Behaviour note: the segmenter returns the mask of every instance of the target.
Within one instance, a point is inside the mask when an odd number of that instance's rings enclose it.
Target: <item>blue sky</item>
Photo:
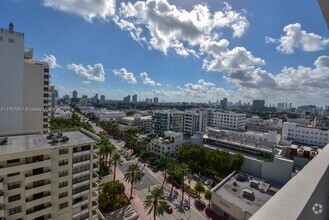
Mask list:
[[[329,34],[317,1],[304,1],[302,5],[298,0],[285,1],[281,0],[271,1],[250,0],[225,2],[216,0],[199,1],[195,0],[183,0],[179,1],[169,0],[126,1],[100,0],[90,4],[75,0],[48,0],[38,1],[16,0],[5,0],[0,2],[0,27],[7,27],[9,22],[13,22],[17,31],[25,33],[25,46],[34,48],[34,58],[46,60],[51,64],[52,83],[59,90],[60,95],[71,94],[73,90],[78,90],[79,96],[86,94],[90,96],[96,93],[103,94],[110,99],[121,99],[128,94],[137,93],[140,100],[157,96],[162,101],[196,101],[200,102],[215,101],[226,97],[231,101],[241,101],[250,102],[255,98],[265,98],[268,104],[275,104],[279,102],[291,102],[295,105],[306,104],[329,105]]]

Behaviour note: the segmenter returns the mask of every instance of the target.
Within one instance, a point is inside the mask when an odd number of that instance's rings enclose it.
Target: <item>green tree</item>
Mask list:
[[[238,171],[239,171],[241,167],[244,162],[244,157],[240,154],[235,154],[231,156],[231,172],[235,170]]]
[[[188,165],[184,163],[182,163],[181,165],[180,163],[179,170],[181,172],[182,178],[182,200],[181,200],[183,203],[184,197],[185,186],[184,182],[185,176],[188,174],[189,170]]]
[[[172,157],[169,157],[168,159],[168,163],[170,166],[171,167],[167,169],[169,169],[168,172],[169,170],[168,174],[169,174],[172,181],[173,180],[176,179],[174,178],[176,170],[177,165],[178,167],[178,162],[176,158]],[[173,188],[174,188],[174,184],[173,181],[172,182],[172,186],[170,194],[172,194]]]
[[[118,181],[114,181],[110,182],[106,182],[100,194],[99,201],[100,205],[103,209],[108,206],[113,206],[115,202],[121,194],[123,194],[125,190],[125,188],[124,184],[123,184]]]
[[[205,199],[209,201],[209,205],[210,207],[210,202],[212,198],[212,194],[211,191],[207,190],[205,192]]]
[[[132,199],[133,187],[135,183],[140,182],[143,176],[139,167],[137,164],[131,164],[130,166],[129,164],[126,174],[124,176],[125,181],[129,182],[131,184],[131,188],[130,199]]]
[[[116,169],[118,165],[122,165],[123,161],[121,157],[121,155],[116,152],[116,153],[113,154],[112,159],[113,160],[111,160],[114,167],[113,170],[114,168],[113,175],[114,173],[113,180],[114,181],[115,181],[116,175]]]
[[[194,187],[195,192],[199,193],[197,194],[200,195],[200,193],[204,192],[205,190],[204,186],[203,185],[199,180]]]
[[[166,197],[164,191],[162,187],[156,187],[151,190],[150,190],[148,195],[147,195],[145,200],[144,203],[144,208],[147,212],[148,209],[148,214],[151,214],[153,211],[153,216],[154,220],[156,220],[156,216],[160,216],[163,215],[163,214],[166,209],[167,204],[166,199]]]

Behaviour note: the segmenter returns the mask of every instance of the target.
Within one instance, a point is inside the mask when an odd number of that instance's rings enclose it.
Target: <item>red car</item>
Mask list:
[[[170,214],[174,211],[173,210],[171,206],[169,205],[167,205],[166,212]]]

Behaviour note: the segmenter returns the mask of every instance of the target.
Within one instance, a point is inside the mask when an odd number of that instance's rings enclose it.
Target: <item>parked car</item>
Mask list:
[[[167,213],[171,214],[173,211],[172,207],[168,204],[166,210]]]
[[[203,183],[207,186],[210,186],[212,183],[212,181],[208,179]]]

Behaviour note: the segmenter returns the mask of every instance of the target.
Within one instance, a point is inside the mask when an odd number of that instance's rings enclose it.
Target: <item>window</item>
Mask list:
[[[16,207],[11,209],[9,209],[9,215],[13,215],[17,213],[21,212],[21,206]]]
[[[49,75],[44,75],[44,79],[49,79]]]
[[[48,124],[44,124],[43,127],[44,128],[48,128]]]
[[[43,112],[43,116],[48,116],[48,112]]]
[[[44,98],[48,98],[49,96],[49,94],[44,94]]]
[[[43,121],[44,122],[48,122],[48,118],[44,118]]]
[[[49,72],[49,68],[44,68],[44,72],[50,73]]]
[[[16,172],[14,173],[8,174],[7,177],[10,177],[15,176],[20,174],[20,172]]]
[[[59,166],[67,165],[68,163],[68,159],[64,159],[66,160],[60,160],[59,162]]]
[[[68,181],[63,181],[65,182],[60,182],[59,184],[59,188],[60,188],[64,187],[68,185]]]
[[[17,182],[8,183],[8,190],[10,190],[15,189],[20,187],[20,182],[19,181]]]
[[[63,209],[67,207],[68,207],[68,202],[64,202],[66,203],[63,203],[59,205],[59,209]]]
[[[48,81],[44,81],[44,85],[49,85],[49,82]]]
[[[59,172],[59,177],[67,176],[68,175],[68,171],[63,171]]]
[[[15,43],[15,39],[13,38],[8,38],[8,42],[11,43]]]
[[[13,202],[19,200],[20,200],[21,196],[22,195],[18,194],[13,196],[8,197],[8,202]]]
[[[44,100],[43,102],[44,104],[48,104],[48,100]]]
[[[59,149],[59,155],[68,154],[68,150],[69,151],[66,147],[66,149]]]
[[[59,199],[63,198],[68,196],[68,192],[64,192],[59,194]]]
[[[49,91],[49,88],[48,87],[44,87],[44,91]]]
[[[7,164],[15,163],[19,162],[19,159],[14,159],[10,160],[7,160]]]

